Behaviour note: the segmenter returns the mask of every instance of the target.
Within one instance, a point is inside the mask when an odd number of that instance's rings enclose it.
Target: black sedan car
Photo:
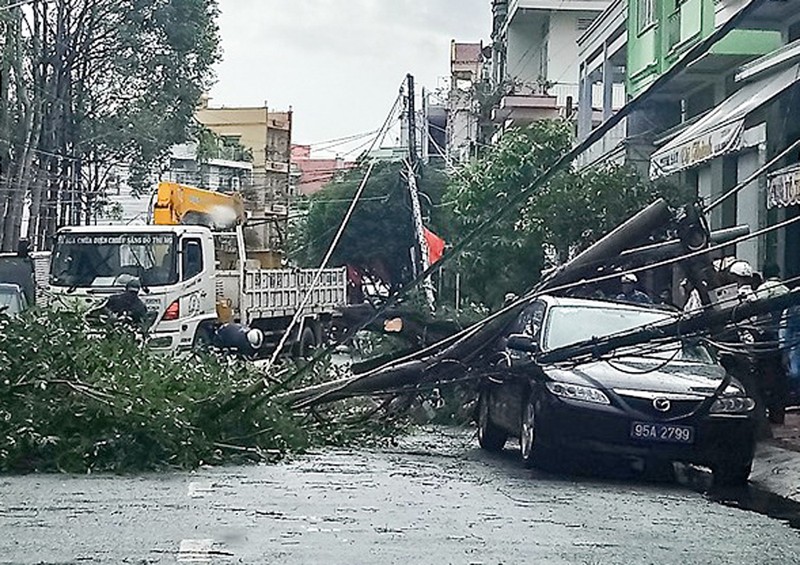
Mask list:
[[[477,412],[479,444],[486,450],[501,451],[509,437],[519,438],[522,459],[527,466],[560,455],[581,452],[616,456],[649,464],[679,461],[711,467],[716,485],[745,484],[751,471],[755,442],[754,400],[748,397],[743,386],[729,376],[702,345],[677,342],[654,348],[640,347],[617,351],[612,358],[548,366],[535,363],[535,355],[597,337],[602,337],[668,319],[671,312],[627,304],[541,296],[524,309],[500,346],[497,365],[482,382]]]

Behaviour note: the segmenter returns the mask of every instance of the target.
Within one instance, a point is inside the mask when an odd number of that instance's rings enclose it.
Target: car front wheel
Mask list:
[[[535,399],[531,393],[524,408],[521,424],[520,435],[520,448],[522,460],[526,468],[533,467],[535,458],[536,428]]]
[[[478,410],[478,441],[482,449],[492,452],[501,452],[509,435],[491,421],[489,406],[489,393],[485,391],[479,395]]]

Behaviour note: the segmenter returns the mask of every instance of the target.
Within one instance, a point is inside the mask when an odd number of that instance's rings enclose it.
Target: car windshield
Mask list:
[[[616,356],[623,357],[651,358],[659,363],[665,361],[686,362],[708,364],[715,364],[714,358],[706,346],[696,340],[685,340],[681,342],[674,342],[658,345],[648,345],[629,348],[624,348],[616,351]]]
[[[125,234],[89,234],[67,233],[58,236],[51,264],[51,285],[65,287],[109,287],[122,286],[133,277],[138,277],[143,286],[161,286],[176,283],[178,278],[176,266],[175,235],[168,233]]]
[[[23,303],[19,292],[14,289],[0,288],[0,313],[11,314],[19,314],[23,309]]]
[[[543,347],[546,351],[570,345],[594,338],[607,336],[667,319],[669,315],[662,311],[595,306],[554,306],[549,310],[544,336]]]

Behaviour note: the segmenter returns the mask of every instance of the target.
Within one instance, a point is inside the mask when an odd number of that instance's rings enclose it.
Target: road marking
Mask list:
[[[195,482],[190,482],[188,486],[188,496],[191,498],[202,498],[209,494],[213,493],[216,489],[212,483]]]
[[[214,541],[209,539],[201,540],[192,540],[186,539],[181,541],[179,549],[177,562],[203,562],[207,563],[211,562],[214,549]]]
[[[181,541],[177,559],[178,563],[179,562],[209,563],[215,558],[229,558],[234,557],[234,554],[224,549],[224,545],[211,539],[193,540],[186,539]]]

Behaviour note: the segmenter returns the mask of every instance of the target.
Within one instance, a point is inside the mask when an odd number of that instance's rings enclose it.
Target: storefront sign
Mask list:
[[[654,180],[663,177],[691,168],[714,158],[739,150],[744,132],[744,119],[704,132],[685,141],[681,141],[681,136],[661,150],[654,153],[651,159],[650,170],[650,178]]]
[[[770,177],[768,185],[767,196],[767,209],[786,207],[800,204],[800,165],[794,165],[776,173]]]

